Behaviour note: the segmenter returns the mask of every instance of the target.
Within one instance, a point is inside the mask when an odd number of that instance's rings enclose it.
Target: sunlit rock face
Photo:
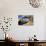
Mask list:
[[[37,8],[41,5],[42,1],[40,0],[29,0],[30,5],[32,5],[32,7]]]

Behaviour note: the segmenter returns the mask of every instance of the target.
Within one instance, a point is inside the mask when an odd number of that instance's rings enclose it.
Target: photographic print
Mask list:
[[[30,25],[28,26],[33,25],[33,15],[18,15],[18,25]]]

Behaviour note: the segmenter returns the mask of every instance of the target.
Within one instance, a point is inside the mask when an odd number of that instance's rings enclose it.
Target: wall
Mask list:
[[[46,10],[45,6],[39,8],[35,8],[31,7],[28,0],[0,0],[0,17],[6,16],[7,17],[13,17],[13,20],[12,25],[10,31],[7,32],[11,34],[9,35],[11,35],[15,38],[17,39],[15,40],[26,40],[30,38],[28,37],[32,37],[35,33],[37,35],[37,39],[42,40],[46,39],[45,38],[44,34],[45,32],[44,33],[45,29],[44,26],[45,28],[45,20],[44,22],[45,18],[46,12],[45,14]],[[34,19],[34,25],[32,26],[18,26],[18,22],[17,24],[18,20],[18,15],[33,15]],[[0,39],[2,39],[2,35],[1,37],[0,35]],[[3,35],[1,34],[2,32],[2,30],[1,32],[0,34]]]

